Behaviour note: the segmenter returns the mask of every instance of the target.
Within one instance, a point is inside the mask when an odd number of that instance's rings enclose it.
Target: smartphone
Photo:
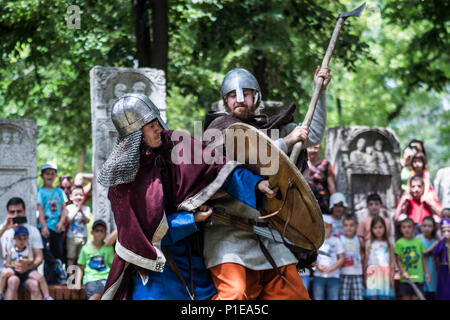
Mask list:
[[[19,217],[15,217],[12,219],[12,223],[15,224],[23,224],[27,222],[27,217],[25,216],[21,216]]]

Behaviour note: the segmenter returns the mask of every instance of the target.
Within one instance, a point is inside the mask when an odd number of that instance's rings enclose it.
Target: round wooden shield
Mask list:
[[[307,182],[297,167],[291,162],[289,158],[264,132],[244,123],[235,123],[227,128],[225,137],[226,155],[229,159],[233,159],[242,163],[248,168],[262,176],[268,177],[272,188],[279,187],[277,194],[273,199],[266,198],[265,206],[260,218],[267,220],[279,233],[297,246],[309,250],[318,250],[324,241],[324,228],[322,214],[318,203]]]

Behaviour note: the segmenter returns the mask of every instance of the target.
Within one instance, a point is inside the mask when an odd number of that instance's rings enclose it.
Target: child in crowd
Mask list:
[[[311,279],[311,273],[310,269],[306,268],[302,269],[304,270],[298,270],[300,276],[305,287],[306,291],[309,291]]]
[[[433,254],[436,260],[436,264],[438,265],[437,284],[435,298],[437,300],[450,300],[450,263],[449,259],[450,255],[450,218],[444,217],[441,221],[440,225],[441,231],[443,238],[436,246],[433,251]]]
[[[435,290],[436,292],[437,276],[437,271],[435,263],[432,252],[438,241],[436,237],[436,225],[434,219],[429,216],[424,218],[422,223],[421,228],[422,233],[417,236],[422,242],[425,248],[424,256],[426,260],[431,278],[431,283],[425,282],[424,287],[425,296],[427,300],[434,300]]]
[[[372,193],[367,198],[367,207],[369,212],[368,216],[364,218],[358,226],[357,235],[361,238],[363,247],[371,238],[371,222],[374,217],[380,216],[382,205],[382,198],[376,193]],[[386,231],[389,238],[391,235],[391,221],[387,218],[383,217],[386,227]]]
[[[427,199],[432,199],[442,211],[442,206],[431,182],[430,172],[427,169],[427,159],[424,153],[419,152],[414,155],[412,159],[412,163],[413,175],[418,176],[423,178],[424,184],[424,191],[421,197],[421,201],[423,202]]]
[[[420,140],[416,139],[413,139],[409,142],[408,147],[412,148],[415,152],[420,152],[424,153],[425,157],[427,157],[427,153],[424,144],[424,142]]]
[[[90,200],[92,193],[92,182],[93,174],[89,173],[81,173],[81,172],[76,175],[74,179],[70,176],[64,175],[60,177],[58,187],[62,189],[65,193],[68,199],[69,199],[66,205],[73,203],[70,199],[71,190],[73,186],[82,186],[83,191],[84,195],[84,200],[83,204],[86,204]],[[83,186],[83,184],[86,180],[89,183]]]
[[[442,213],[442,219],[445,218],[449,218],[450,220],[450,204],[448,204],[443,208]],[[442,239],[443,237],[441,232],[440,223],[437,223],[437,230],[436,235],[437,239]]]
[[[91,217],[90,208],[83,204],[85,199],[83,188],[82,186],[73,186],[71,190],[70,197],[72,203],[67,206],[67,216],[68,230],[66,235],[67,255],[67,265],[72,265],[76,262],[82,247],[87,241],[88,232],[86,224],[90,221]]]
[[[45,163],[41,168],[41,176],[44,182],[43,187],[38,188],[37,207],[39,214],[39,218],[38,229],[40,229],[44,246],[44,272],[47,282],[51,284],[53,283],[66,284],[66,273],[63,264],[64,242],[63,235],[66,212],[65,205],[67,198],[63,190],[59,188],[54,188],[53,185],[57,176],[57,166],[51,163]]]
[[[433,188],[432,188],[430,175],[426,168],[427,166],[427,160],[425,156],[422,152],[417,152],[412,158],[411,164],[412,170],[412,175],[422,177],[422,178],[424,182],[424,192],[423,196],[425,196],[431,191],[433,191]]]
[[[100,300],[109,274],[111,264],[112,264],[114,256],[114,252],[113,248],[109,246],[105,246],[104,241],[106,237],[106,223],[102,220],[96,220],[93,224],[91,233],[93,236],[93,240],[86,243],[82,248],[78,260],[78,264],[81,268],[83,283],[85,287],[86,293],[89,300]]]
[[[385,219],[380,216],[376,216],[372,218],[370,228],[371,235],[369,240],[365,243],[364,266],[364,276],[366,287],[365,297],[372,300],[385,299],[394,299],[394,283],[395,261],[394,250],[389,240]]]
[[[445,217],[450,218],[450,206],[446,206],[443,210],[442,212],[442,216],[443,218]]]
[[[31,264],[34,260],[33,252],[32,248],[28,245],[29,233],[26,227],[22,226],[17,226],[14,230],[14,246],[9,249],[6,256],[5,269],[2,270],[0,278],[0,300],[3,300],[3,294],[7,281],[9,277],[15,275],[20,279],[20,283],[23,284],[26,280],[30,278],[38,281],[40,289],[42,292],[44,300],[54,300],[50,295],[48,286],[43,275],[40,274],[36,269],[32,269],[23,273],[19,273],[15,270],[14,265],[18,260],[22,260],[27,263]]]
[[[409,180],[409,193],[405,193],[401,198],[397,206],[393,221],[398,221],[403,214],[412,219],[413,223],[417,226],[421,225],[424,218],[428,216],[434,216],[440,217],[442,209],[440,204],[436,203],[430,193],[429,193],[427,197],[422,198],[424,191],[424,182],[422,177],[414,176]],[[418,228],[414,230],[414,235],[418,234],[420,231]]]
[[[66,202],[66,206],[72,203],[72,202],[70,199],[71,189],[73,186],[74,185],[72,177],[67,175],[62,175],[61,177],[60,175],[58,187],[63,190],[69,200]]]
[[[408,179],[412,176],[412,169],[411,164],[412,158],[417,151],[411,147],[407,146],[404,150],[403,155],[403,157],[401,161],[402,170],[401,171],[401,188],[404,193],[407,189]]]
[[[401,275],[399,292],[402,297],[402,300],[417,300],[419,299],[412,287],[408,284],[406,280],[410,279],[424,295],[424,270],[425,272],[425,279],[429,284],[431,281],[431,277],[424,256],[425,249],[420,239],[414,237],[414,228],[415,228],[413,220],[409,218],[406,218],[400,222],[400,231],[403,237],[396,241],[395,250],[397,265],[399,267]]]
[[[333,222],[330,215],[323,215],[325,234],[325,241],[319,249],[317,259],[314,265],[316,269],[314,273],[313,290],[314,300],[324,300],[326,292],[327,300],[338,300],[339,294],[339,284],[340,268],[344,262],[344,251],[340,238],[332,236]]]
[[[332,194],[330,198],[330,205],[331,219],[333,227],[332,236],[339,237],[345,233],[342,226],[342,218],[346,212],[346,210],[348,207],[345,197],[341,192],[337,192]]]
[[[343,217],[343,223],[344,235],[340,236],[340,238],[344,251],[344,262],[340,271],[339,300],[363,300],[364,296],[362,260],[362,251],[361,239],[356,235],[357,223],[357,219],[355,215],[347,215]]]
[[[424,153],[418,152],[413,156],[412,161],[413,174],[417,176],[422,177],[424,182],[424,191],[420,201],[424,202],[427,199],[433,200],[438,207],[442,210],[442,206],[437,195],[436,195],[435,191],[431,182],[430,174],[427,169],[427,159]]]

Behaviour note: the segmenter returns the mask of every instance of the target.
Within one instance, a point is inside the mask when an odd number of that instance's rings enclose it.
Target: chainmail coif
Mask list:
[[[133,182],[139,169],[140,157],[140,146],[142,138],[142,130],[138,130],[124,137],[119,137],[111,153],[106,161],[103,165],[97,179],[100,184],[105,187],[108,187],[121,184]]]

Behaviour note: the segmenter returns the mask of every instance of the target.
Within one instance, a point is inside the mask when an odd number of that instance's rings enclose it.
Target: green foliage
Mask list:
[[[401,114],[391,125],[395,130],[403,146],[405,146],[414,138],[424,141],[426,150],[429,160],[429,166],[433,178],[439,168],[450,166],[450,131],[450,109],[448,105],[448,96],[434,92],[429,92],[425,90],[420,90],[413,94],[413,95]],[[447,98],[447,107],[444,109],[443,102]]]
[[[267,83],[267,95],[263,93],[264,99],[283,101],[287,103],[294,101],[307,106],[311,94],[313,77],[316,66],[320,64],[332,33],[337,15],[345,8],[339,4],[329,9],[327,2],[271,0],[273,1],[197,1],[190,5],[179,5],[176,9],[181,20],[175,54],[185,57],[180,65],[170,63],[169,68],[169,76],[174,75],[173,81],[177,83],[183,91],[196,94],[199,98],[199,105],[206,109],[210,107],[211,102],[219,100],[218,89],[225,73],[232,68],[241,67],[253,71],[258,61],[264,61],[265,65],[264,77],[259,79],[260,85]],[[335,58],[349,68],[354,68],[355,61],[366,55],[367,45],[359,42],[359,34],[363,28],[349,28],[347,32],[342,33]]]
[[[343,64],[334,62],[332,67],[334,78],[329,90],[327,103],[328,111],[328,126],[347,125],[390,126],[397,134],[403,147],[413,138],[424,140],[429,153],[430,167],[433,174],[441,167],[449,166],[449,147],[450,143],[448,105],[444,109],[444,101],[449,100],[448,87],[450,68],[448,53],[448,37],[442,37],[442,31],[449,27],[448,4],[440,1],[387,1],[379,3],[368,2],[365,12],[356,22],[365,28],[361,36],[363,41],[369,44],[370,58],[359,60],[355,72],[348,72]],[[431,38],[430,32],[437,36]],[[338,98],[340,106],[338,111]]]
[[[81,29],[69,29],[66,24],[68,5],[66,1],[53,1],[51,6],[48,1],[37,0],[33,1],[8,1],[0,7],[0,24],[1,42],[0,47],[2,59],[0,63],[0,104],[4,107],[0,112],[0,117],[21,118],[33,118],[37,120],[38,128],[38,164],[51,160],[57,163],[63,174],[73,175],[78,171],[89,171],[91,167],[89,156],[91,152],[91,132],[89,71],[94,65],[133,66],[134,39],[129,5],[112,5],[105,1],[75,1],[70,4],[78,4],[81,9]],[[80,166],[80,156],[84,158],[84,166]]]
[[[3,1],[0,6],[0,117],[37,119],[38,126],[38,164],[51,160],[57,162],[61,174],[75,175],[77,171],[90,171],[92,151],[89,71],[95,66],[137,67],[131,1],[47,1],[41,0]],[[300,122],[306,111],[312,91],[314,70],[321,62],[339,13],[352,10],[360,4],[350,0],[331,1],[295,0],[171,0],[169,4],[169,62],[167,78],[167,116],[171,129],[187,129],[192,135],[194,120],[201,120],[212,103],[220,99],[219,87],[225,73],[235,67],[243,67],[255,72],[265,92],[264,99],[282,101],[286,104],[296,102],[299,106],[296,117]],[[448,55],[449,3],[437,0],[369,1],[361,17],[346,20],[330,63],[332,80],[327,91],[328,126],[347,125],[390,126],[396,131],[403,146],[414,136],[424,139],[431,158],[432,172],[440,166],[448,165],[450,138],[448,100],[449,60]],[[66,24],[68,5],[79,5],[81,9],[81,29],[69,29]]]
[[[449,81],[450,72],[449,59],[449,47],[450,41],[448,35],[449,29],[450,3],[446,1],[439,1],[404,0],[400,1],[384,1],[385,5],[383,9],[383,13],[386,17],[390,25],[395,25],[400,30],[404,32],[409,32],[414,36],[405,39],[404,48],[409,57],[406,63],[393,68],[393,73],[400,77],[404,78],[404,86],[407,93],[414,91],[417,86],[425,87],[441,91]]]

